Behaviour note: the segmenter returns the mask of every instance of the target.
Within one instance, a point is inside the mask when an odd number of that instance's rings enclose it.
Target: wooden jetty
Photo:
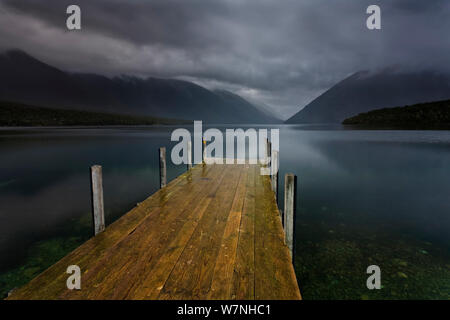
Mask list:
[[[261,176],[259,165],[239,164],[225,165],[215,164],[209,165],[199,164],[166,185],[161,181],[162,188],[129,212],[45,271],[23,287],[14,291],[8,299],[264,299],[301,299],[300,293],[293,267],[291,254],[285,240],[285,236],[270,176]],[[78,265],[81,271],[81,290],[69,290],[66,285],[69,275],[65,272],[70,265]]]

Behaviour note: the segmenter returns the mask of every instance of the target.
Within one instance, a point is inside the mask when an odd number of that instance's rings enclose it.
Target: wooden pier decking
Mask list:
[[[284,234],[269,176],[261,176],[259,165],[234,165],[198,165],[174,180],[112,224],[103,232],[92,238],[45,271],[23,287],[15,291],[8,299],[302,299],[299,290],[289,250],[284,241]],[[81,269],[81,290],[68,290],[65,281],[70,275],[66,271],[69,265],[78,265]]]

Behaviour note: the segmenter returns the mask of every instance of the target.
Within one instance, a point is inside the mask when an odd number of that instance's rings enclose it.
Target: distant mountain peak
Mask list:
[[[345,119],[354,115],[376,109],[404,105],[408,105],[431,101],[450,99],[450,75],[433,71],[418,71],[412,72],[395,66],[373,71],[362,71],[356,72],[338,83],[322,94],[285,122],[288,123],[340,123]]]

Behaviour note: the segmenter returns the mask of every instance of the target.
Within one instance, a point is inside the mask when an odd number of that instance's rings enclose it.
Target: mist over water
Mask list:
[[[450,214],[450,131],[366,131],[344,130],[339,126],[273,126],[280,129],[280,178],[279,199],[283,199],[284,173],[291,172],[298,176],[297,206],[296,272],[304,298],[421,298],[446,298],[450,292]],[[176,127],[114,128],[0,129],[0,287],[12,286],[11,274],[25,275],[28,267],[19,272],[20,267],[29,264],[31,249],[38,261],[42,247],[54,252],[56,260],[91,236],[89,166],[96,164],[103,165],[106,223],[109,224],[157,190],[159,186],[158,147],[167,147],[168,180],[172,180],[186,170],[186,165],[174,166],[170,160],[170,151],[175,143],[170,142],[170,134]],[[379,292],[367,294],[365,268],[371,264],[377,264],[381,267],[385,288]],[[29,278],[39,273],[46,263],[33,263]],[[71,238],[70,244],[56,250],[46,244],[59,243]],[[230,125],[218,128],[234,128]],[[282,210],[283,201],[278,202]],[[431,278],[434,271],[436,278]]]

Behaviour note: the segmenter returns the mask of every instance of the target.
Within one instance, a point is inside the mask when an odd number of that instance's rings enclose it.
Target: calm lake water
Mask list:
[[[291,172],[298,176],[297,211],[296,272],[304,299],[450,299],[450,131],[377,131],[343,130],[341,126],[278,126],[280,130],[280,186],[284,185],[284,173]],[[171,151],[170,135],[175,127],[125,127],[121,128],[60,128],[0,129],[0,296],[26,282],[89,238],[91,232],[89,167],[94,164],[103,165],[106,219],[107,224],[112,222],[158,189],[158,147],[165,146]],[[368,290],[366,286],[366,270],[369,265],[378,265],[381,269],[382,290]],[[168,178],[172,179],[185,171],[185,165],[175,166],[168,161]],[[280,200],[284,189],[280,187]]]

